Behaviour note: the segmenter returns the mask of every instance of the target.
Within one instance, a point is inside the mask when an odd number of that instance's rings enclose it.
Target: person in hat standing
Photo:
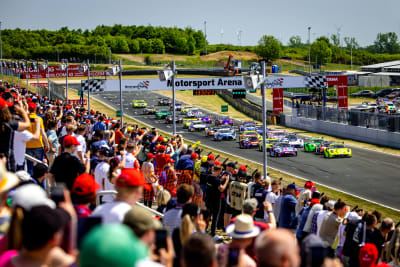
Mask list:
[[[152,153],[148,153],[147,156],[147,161],[143,162],[141,169],[142,172],[144,176],[145,182],[148,186],[149,189],[144,189],[143,196],[144,201],[144,205],[145,205],[151,208],[154,197],[154,190],[152,185],[156,180],[157,182],[157,177],[154,172],[154,166],[153,164],[154,156]]]
[[[78,218],[85,218],[89,216],[92,212],[89,207],[92,204],[96,204],[97,191],[101,187],[90,174],[85,173],[78,176],[75,181],[71,193],[72,203],[73,203]]]
[[[52,166],[49,173],[51,178],[52,178],[52,182],[65,183],[68,189],[72,191],[73,184],[77,176],[83,173],[89,173],[90,169],[90,160],[89,162],[90,154],[89,150],[86,156],[86,166],[81,163],[79,159],[74,156],[73,155],[76,150],[79,143],[75,136],[69,135],[63,138],[64,152],[56,157]]]
[[[99,155],[99,162],[96,167],[94,173],[95,181],[100,184],[101,188],[101,190],[114,190],[114,185],[109,172],[110,172],[110,161],[113,157],[114,156],[114,152],[109,148],[106,146],[104,146],[100,148]],[[115,199],[113,195],[103,195],[101,201],[104,202],[111,202]]]
[[[165,165],[163,170],[159,176],[158,183],[159,181],[159,185],[163,186],[163,188],[171,193],[174,188],[176,191],[176,181],[177,179],[176,174],[174,170],[173,165],[176,162],[172,159],[170,157]]]
[[[218,259],[218,264],[223,267],[228,266],[233,266],[237,265],[242,266],[256,266],[255,262],[245,251],[246,248],[252,244],[254,238],[260,234],[260,228],[254,225],[252,217],[246,214],[242,214],[237,216],[234,223],[227,226],[226,233],[232,238],[232,242],[228,244],[223,244],[219,245],[217,249]],[[239,264],[239,260],[242,265]]]
[[[30,122],[28,116],[23,108],[13,103],[8,103],[4,98],[0,97],[0,149],[0,153],[4,153],[4,154],[7,159],[6,165],[6,169],[10,171],[16,171],[16,167],[13,148],[12,143],[13,145],[14,133],[16,131],[24,131],[30,127]],[[22,121],[12,120],[12,115],[8,107],[14,105],[14,109],[16,113],[22,116]]]
[[[281,202],[281,206],[279,220],[279,227],[282,228],[288,229],[294,233],[295,233],[297,225],[297,218],[295,212],[295,208],[297,203],[296,194],[296,187],[294,183],[287,185],[286,195],[284,195]]]
[[[230,183],[228,191],[230,202],[230,206],[232,213],[233,218],[241,213],[244,200],[247,194],[247,189],[248,187],[246,183],[245,184],[247,173],[247,169],[245,166],[241,166],[239,169],[237,176],[237,180]]]
[[[312,196],[312,191],[311,191],[314,185],[315,184],[311,181],[307,181],[304,186],[304,190],[300,193],[298,197],[298,201],[296,205],[296,215],[298,215],[303,208],[307,206],[308,202],[311,200]]]
[[[114,223],[121,223],[125,215],[137,201],[141,199],[143,191],[143,188],[150,189],[148,185],[145,182],[144,177],[142,172],[138,170],[125,168],[121,172],[120,176],[116,180],[115,184],[115,188],[117,192],[117,195],[114,201],[110,203],[106,203],[99,206],[93,211],[92,216],[101,216],[103,224]]]
[[[194,172],[194,165],[195,161],[199,158],[198,154],[194,153],[190,153],[192,154],[186,154],[180,157],[179,161],[177,163],[176,170],[180,173],[178,177],[177,186],[181,185],[182,184],[187,184],[192,185],[192,181]]]

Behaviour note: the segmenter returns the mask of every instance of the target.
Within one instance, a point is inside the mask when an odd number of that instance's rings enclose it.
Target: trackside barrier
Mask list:
[[[113,190],[102,190],[104,191],[99,191],[97,192],[96,205],[100,205],[100,197],[103,196],[108,195],[112,195],[116,196],[117,195],[117,191]],[[152,213],[156,216],[162,218],[163,218],[164,215],[161,213],[142,204],[138,202],[136,202],[136,206],[137,205],[147,210]]]
[[[30,161],[38,164],[39,163],[46,165],[48,168],[48,165],[44,162],[33,157],[31,155],[25,154],[25,158]],[[50,194],[51,191],[50,184],[48,177],[46,177],[45,180],[45,186],[47,194]]]

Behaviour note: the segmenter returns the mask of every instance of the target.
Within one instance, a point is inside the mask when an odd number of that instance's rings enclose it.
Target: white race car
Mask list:
[[[302,148],[304,147],[304,143],[303,139],[300,138],[295,135],[288,135],[282,139],[283,144],[284,143],[287,143],[297,148]]]
[[[221,128],[223,129],[219,129],[214,135],[214,140],[218,141],[225,140],[236,140],[236,134],[234,129],[230,128]]]
[[[199,120],[195,121],[192,121],[188,128],[189,133],[190,132],[199,131],[205,131],[207,129],[207,125],[203,122]]]

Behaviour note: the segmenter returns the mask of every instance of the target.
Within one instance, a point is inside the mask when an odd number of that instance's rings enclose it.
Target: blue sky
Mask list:
[[[291,36],[300,35],[304,43],[308,38],[307,27],[311,27],[311,40],[323,35],[329,36],[340,31],[341,40],[345,36],[355,37],[361,46],[372,44],[378,32],[388,32],[393,31],[400,35],[400,19],[398,15],[400,8],[400,0],[337,0],[333,1],[317,0],[305,0],[301,1],[289,0],[263,0],[244,1],[232,0],[228,1],[214,0],[193,1],[189,0],[152,1],[122,0],[107,1],[103,0],[70,0],[66,1],[52,0],[0,0],[0,19],[3,28],[41,29],[56,30],[66,25],[71,29],[92,29],[101,24],[108,25],[118,24],[127,25],[141,25],[189,27],[199,30],[204,30],[204,21],[207,21],[207,41],[212,44],[223,42],[238,45],[255,45],[263,34],[273,35],[286,44]],[[241,39],[237,38],[241,31]]]

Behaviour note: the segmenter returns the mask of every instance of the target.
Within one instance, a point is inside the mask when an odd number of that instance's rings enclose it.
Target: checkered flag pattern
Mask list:
[[[309,88],[320,88],[325,87],[327,86],[326,81],[326,76],[307,76],[306,78],[306,82],[305,86]]]
[[[92,81],[91,79],[88,87],[88,81],[86,80],[82,80],[81,83],[81,90],[86,91],[87,91],[90,86],[90,92],[97,92],[104,91],[104,86],[105,80],[93,79]]]

